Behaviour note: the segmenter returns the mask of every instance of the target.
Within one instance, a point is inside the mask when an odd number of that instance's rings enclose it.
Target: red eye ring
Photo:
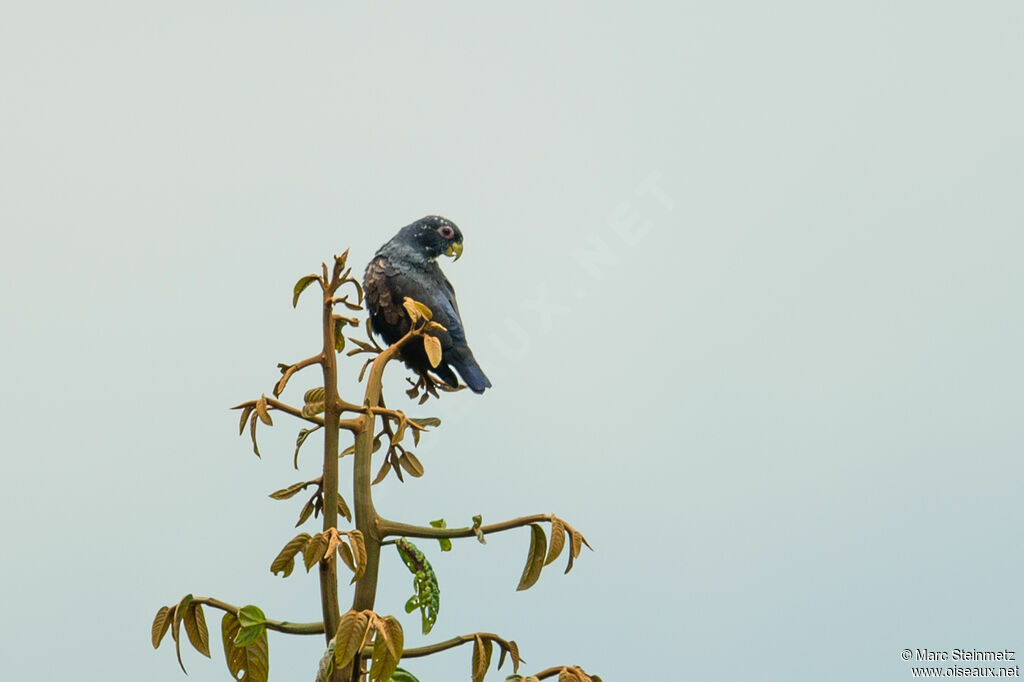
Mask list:
[[[454,230],[451,226],[447,225],[442,225],[438,230],[438,232],[442,238],[447,239],[452,239],[455,234]]]

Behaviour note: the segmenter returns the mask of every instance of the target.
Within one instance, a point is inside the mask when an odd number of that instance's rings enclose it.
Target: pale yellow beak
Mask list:
[[[457,242],[453,242],[448,248],[445,252],[445,256],[453,257],[457,261],[461,256],[463,249],[462,243]]]

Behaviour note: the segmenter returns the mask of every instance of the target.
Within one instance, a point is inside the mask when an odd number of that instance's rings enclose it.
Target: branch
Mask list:
[[[283,373],[283,375],[273,389],[273,394],[278,397],[283,391],[288,381],[294,373],[304,368],[314,364],[318,364],[323,362],[323,352],[317,355],[303,360],[287,368]]]
[[[483,525],[476,529],[472,527],[456,528],[439,528],[419,526],[392,521],[382,518],[378,519],[378,526],[381,537],[398,536],[433,539],[475,537],[478,530],[485,535],[525,526],[540,522],[551,522],[554,516],[545,514],[537,514],[488,525]]]
[[[423,657],[459,646],[466,643],[473,642],[476,634],[472,634],[459,636],[440,642],[434,644],[416,648],[406,649],[402,652],[402,658],[412,658]]]
[[[290,634],[305,635],[324,634],[324,626],[322,622],[298,623],[265,619],[264,624],[267,629]],[[204,604],[232,614],[237,617],[240,607],[211,597],[195,597],[191,603]]]

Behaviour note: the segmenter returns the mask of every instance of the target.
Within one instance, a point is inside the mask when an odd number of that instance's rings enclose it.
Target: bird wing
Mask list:
[[[433,320],[445,327],[446,332],[436,333],[443,350],[466,342],[453,287],[434,262],[430,268],[424,269],[397,264],[387,257],[377,257],[368,267],[365,282],[366,294],[375,312],[389,326],[398,328],[399,337],[408,330],[408,319],[403,304],[405,296],[424,304],[432,310]]]

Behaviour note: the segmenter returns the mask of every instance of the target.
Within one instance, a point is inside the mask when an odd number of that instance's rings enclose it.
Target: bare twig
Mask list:
[[[324,626],[322,622],[299,623],[266,619],[263,624],[268,629],[284,633],[302,635],[314,635],[324,633]],[[237,617],[240,607],[234,605],[212,597],[196,597],[192,600],[192,604],[204,604],[232,614]]]
[[[476,537],[477,530],[484,535],[526,526],[535,523],[552,521],[553,515],[535,514],[498,523],[481,526],[475,529],[471,527],[457,528],[439,528],[419,526],[392,521],[382,518],[378,519],[378,526],[381,537],[400,536],[433,539]]]

